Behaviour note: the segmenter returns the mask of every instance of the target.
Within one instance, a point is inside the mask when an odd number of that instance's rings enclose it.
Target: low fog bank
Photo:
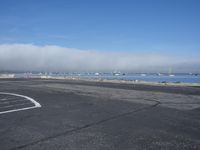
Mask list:
[[[107,52],[84,50],[68,48],[52,45],[40,46],[29,44],[2,44],[0,47],[0,70],[19,71],[75,71],[114,71],[116,70],[121,71],[144,72],[168,72],[171,67],[173,72],[200,72],[200,59],[193,57],[185,57],[169,55],[147,54],[140,54],[116,52]]]

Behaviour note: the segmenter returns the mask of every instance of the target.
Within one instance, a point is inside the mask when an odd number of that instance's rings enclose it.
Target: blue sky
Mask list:
[[[200,18],[200,1],[198,0],[124,0],[73,0],[71,1],[63,0],[0,0],[0,44],[17,43],[30,43],[38,45],[57,45],[70,48],[75,48],[88,50],[111,51],[139,53],[164,53],[184,56],[191,55],[200,55]]]

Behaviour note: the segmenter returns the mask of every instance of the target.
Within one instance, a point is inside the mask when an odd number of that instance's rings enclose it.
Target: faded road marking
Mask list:
[[[0,94],[2,98],[0,98],[0,100],[1,100],[5,102],[8,102],[6,103],[0,103],[0,114],[3,114],[13,112],[25,110],[41,107],[41,105],[33,99],[27,96],[22,95],[13,93],[1,92],[0,93]],[[11,98],[12,99],[6,97],[10,96]],[[17,103],[15,104],[10,104],[12,103]],[[11,101],[12,100],[10,99],[14,100],[16,101]],[[27,101],[25,104],[24,101]],[[27,106],[25,105],[26,103],[27,105]],[[5,110],[1,110],[3,109],[5,109]],[[9,108],[7,109],[4,108]],[[21,103],[22,102],[24,103]]]

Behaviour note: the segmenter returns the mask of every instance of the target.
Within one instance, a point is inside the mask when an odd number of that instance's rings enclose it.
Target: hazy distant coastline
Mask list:
[[[163,85],[168,86],[166,85],[183,86],[200,86],[200,75],[198,74],[175,74],[171,75],[167,74],[161,74],[153,73],[155,74],[135,73],[123,73],[119,74],[115,73],[116,74],[110,73],[24,73],[13,73],[9,72],[11,73],[0,73],[0,79],[18,78],[33,79],[47,79],[68,80],[84,81],[95,82],[102,82],[115,83],[136,84],[140,84],[159,85]]]

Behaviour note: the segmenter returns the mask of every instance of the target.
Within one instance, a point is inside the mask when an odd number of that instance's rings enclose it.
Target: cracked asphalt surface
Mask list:
[[[0,92],[9,92],[28,96],[34,99],[42,105],[42,107],[23,111],[9,113],[0,115],[0,150],[36,150],[40,149],[49,150],[117,150],[140,150],[147,149],[158,150],[162,149],[165,150],[169,149],[177,150],[200,149],[200,87],[180,87],[139,85],[108,83],[62,80],[21,79],[2,79],[0,82]]]

